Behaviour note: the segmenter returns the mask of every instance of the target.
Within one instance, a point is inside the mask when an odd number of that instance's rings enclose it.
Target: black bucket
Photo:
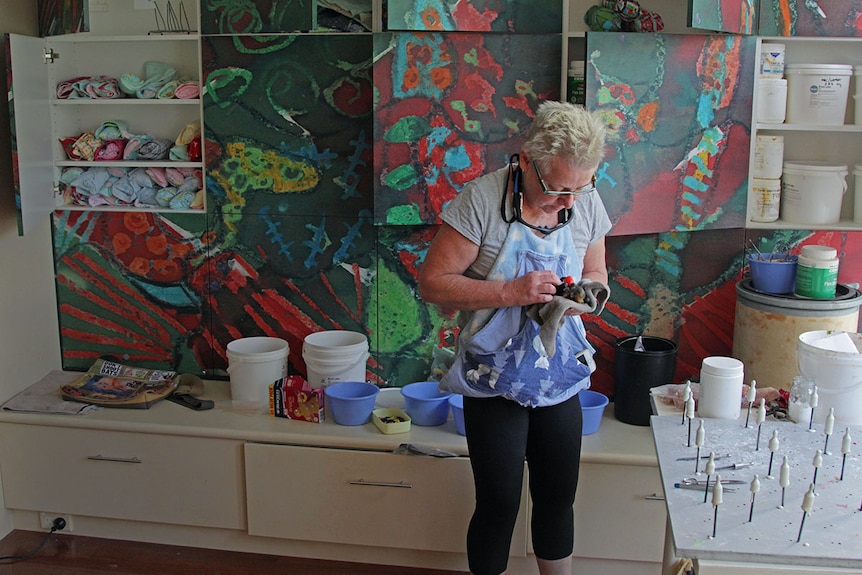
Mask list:
[[[650,389],[657,386],[672,383],[676,364],[677,345],[671,340],[649,336],[630,336],[617,339],[615,345],[615,376],[614,415],[618,420],[629,424],[647,426],[652,414],[650,399]],[[644,351],[636,351],[635,347],[640,337]]]

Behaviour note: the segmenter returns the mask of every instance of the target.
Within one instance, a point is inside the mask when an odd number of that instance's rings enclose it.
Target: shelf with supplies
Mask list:
[[[858,74],[862,66],[862,39],[827,37],[758,37],[757,44],[758,72],[767,72],[755,78],[752,114],[752,127],[746,227],[754,229],[799,229],[854,230],[862,229],[862,198],[857,198],[856,166],[862,164],[862,116],[857,110],[856,96],[862,89]]]
[[[11,100],[17,169],[17,187],[23,234],[57,209],[205,213],[202,140],[201,59],[200,36],[195,32],[149,34],[151,9],[143,19],[130,0],[121,0],[91,14],[89,32],[38,38],[9,33],[7,43],[11,69]],[[189,20],[197,22],[196,6]]]

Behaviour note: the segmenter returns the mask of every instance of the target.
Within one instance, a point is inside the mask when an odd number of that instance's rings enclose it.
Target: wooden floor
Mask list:
[[[58,532],[50,535],[45,543],[32,557],[16,560],[0,559],[0,575],[244,575],[250,574],[284,575],[463,575],[459,572],[416,568],[382,566],[214,550],[96,538]],[[21,555],[34,551],[45,538],[46,533],[16,530],[0,541],[0,556]]]

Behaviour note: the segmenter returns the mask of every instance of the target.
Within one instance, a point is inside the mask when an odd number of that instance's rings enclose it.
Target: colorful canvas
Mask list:
[[[6,112],[8,114],[10,133],[10,147],[12,178],[12,183],[14,190],[14,196],[16,208],[16,215],[18,235],[24,235],[24,225],[21,204],[21,190],[19,176],[19,170],[18,149],[15,124],[15,106],[13,78],[11,56],[11,50],[9,34],[4,34],[4,51],[5,75],[8,97],[7,99],[8,105]]]
[[[83,32],[89,31],[89,5],[88,0],[37,0],[39,36],[43,37]]]
[[[726,35],[679,35],[612,33],[592,33],[588,36],[587,107],[601,111],[614,131],[610,139],[611,152],[597,174],[598,187],[614,224],[613,235],[744,227],[745,221],[755,38]]]
[[[388,30],[501,32],[535,34],[560,34],[562,25],[562,0],[532,0],[528,2],[503,2],[487,0],[388,0],[387,23]]]
[[[242,217],[248,214],[369,216],[372,205],[371,158],[372,119],[371,38],[366,35],[284,35],[263,37],[241,36],[209,37],[204,40],[204,130],[206,145],[208,209],[221,215],[227,229],[238,229]]]
[[[759,25],[759,34],[765,36],[817,36],[858,37],[862,36],[862,8],[857,0],[760,0]]]
[[[541,100],[559,98],[561,45],[559,37],[546,36],[461,33],[433,34],[375,34],[374,86],[377,96],[374,115],[375,222],[379,224],[410,225],[437,223],[440,210],[471,179],[504,165],[511,154],[518,152],[524,132]]]
[[[315,0],[252,0],[240,2],[228,0],[200,0],[201,34],[268,34],[308,31],[317,28],[317,4]]]
[[[719,32],[725,32],[737,34],[755,34],[756,6],[755,0],[689,0],[689,10],[688,27]]]

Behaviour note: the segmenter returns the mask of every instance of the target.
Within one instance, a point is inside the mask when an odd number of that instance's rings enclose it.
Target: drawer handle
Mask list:
[[[116,462],[125,463],[142,463],[142,461],[136,457],[129,458],[109,457],[105,457],[101,455],[97,455],[93,456],[88,456],[87,460],[100,461]]]
[[[391,482],[386,482],[366,481],[362,479],[350,481],[348,482],[352,485],[367,486],[389,487],[404,488],[413,488],[412,484],[403,482],[403,481],[397,483]]]
[[[644,500],[648,500],[665,501],[665,497],[663,495],[659,495],[655,493],[651,495],[644,496]]]

